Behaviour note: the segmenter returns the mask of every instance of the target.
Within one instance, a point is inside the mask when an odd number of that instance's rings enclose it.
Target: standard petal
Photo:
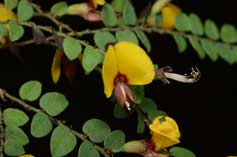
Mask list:
[[[105,4],[105,0],[96,0],[96,3],[99,5],[104,5]]]
[[[52,65],[51,70],[51,74],[53,82],[56,83],[58,82],[61,72],[61,67],[62,55],[64,54],[57,49],[54,56]]]
[[[142,85],[149,84],[153,80],[155,75],[155,71],[154,66],[151,60],[144,50],[137,45],[133,43],[125,41],[121,41],[123,42],[119,42],[114,46],[118,63],[119,69],[118,69],[120,73],[126,76],[128,80],[128,84],[133,85]]]
[[[160,150],[161,148],[165,148],[176,144],[180,142],[179,140],[180,134],[178,126],[176,122],[172,118],[165,116],[167,117],[164,117],[160,116],[156,118],[149,127],[151,131],[152,137],[152,141],[154,142],[156,151]],[[164,120],[161,118],[165,118]]]
[[[111,45],[110,45],[106,53],[103,63],[102,71],[102,75],[104,86],[104,92],[107,97],[109,97],[113,94],[112,93],[114,86],[114,80],[116,76],[118,73],[118,65],[115,50],[113,46]]]
[[[175,21],[176,17],[181,11],[181,9],[177,6],[173,4],[169,3],[168,5],[161,10],[162,14],[162,23],[161,27],[164,28],[173,29],[175,25]]]
[[[2,4],[0,4],[0,22],[3,22],[8,20],[12,20],[17,21],[17,18],[14,12],[7,8]],[[3,25],[8,28],[10,26],[7,25]]]

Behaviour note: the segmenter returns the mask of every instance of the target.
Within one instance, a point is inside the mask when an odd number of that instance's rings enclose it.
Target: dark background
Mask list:
[[[189,46],[185,53],[181,54],[178,52],[175,44],[170,35],[148,34],[153,46],[151,56],[154,62],[162,66],[171,65],[176,73],[188,73],[191,67],[197,66],[201,72],[202,76],[199,82],[194,84],[185,84],[173,82],[169,85],[165,85],[158,81],[156,81],[146,87],[146,96],[153,98],[157,103],[159,108],[167,112],[167,114],[175,119],[179,125],[182,134],[181,143],[177,146],[182,146],[190,149],[199,157],[223,157],[229,155],[237,155],[237,130],[236,117],[237,113],[236,104],[237,77],[236,73],[237,69],[237,64],[230,65],[219,58],[217,62],[213,63],[207,57],[203,60],[200,60],[196,52]],[[58,84],[54,85],[51,80],[50,69],[55,49],[55,47],[30,45],[28,46],[19,48],[19,53],[23,60],[22,62],[6,49],[0,51],[0,87],[17,96],[19,87],[25,82],[33,79],[41,81],[43,85],[43,92],[54,91],[58,91],[64,93],[70,101],[70,107],[58,118],[63,119],[76,130],[81,131],[81,127],[84,122],[91,118],[99,118],[104,120],[110,124],[113,130],[118,129],[124,130],[127,136],[127,141],[136,138],[140,138],[144,136],[135,134],[136,126],[136,117],[132,117],[128,120],[117,120],[113,118],[113,103],[104,97],[103,90],[103,86],[100,73],[92,72],[89,76],[84,75],[82,68],[79,68],[79,72],[75,79],[70,83],[62,76]],[[194,0],[183,0],[185,1],[174,0],[173,2],[181,7],[183,11],[188,13],[193,12],[198,14],[202,20],[209,18],[215,21],[220,26],[225,23],[230,23],[236,25],[237,17],[235,13],[235,0],[226,1],[222,0],[216,1]],[[49,136],[43,139],[31,139],[31,143],[26,146],[26,151],[37,156],[49,156]],[[134,1],[137,11],[139,11],[146,5],[148,1]],[[56,1],[48,1],[42,0],[37,2],[43,5],[43,9],[47,9]],[[68,21],[75,27],[89,27],[83,22],[80,26],[71,16]],[[18,105],[11,104],[13,107]]]

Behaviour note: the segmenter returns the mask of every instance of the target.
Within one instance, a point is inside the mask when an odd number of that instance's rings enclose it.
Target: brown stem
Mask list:
[[[0,88],[0,98],[5,101],[7,99],[11,100],[11,101],[16,103],[25,108],[26,110],[36,112],[44,112],[39,109],[32,106],[26,103],[20,99],[10,94],[3,89]],[[71,129],[73,128],[68,127],[74,135],[83,141],[86,141],[87,139],[85,135],[76,131],[76,130]],[[103,155],[106,157],[110,157],[111,155],[106,152],[104,148],[103,148],[98,145],[92,143],[95,148]],[[66,125],[63,122],[55,118],[48,115],[48,116],[52,121],[55,125],[57,125],[61,124]]]

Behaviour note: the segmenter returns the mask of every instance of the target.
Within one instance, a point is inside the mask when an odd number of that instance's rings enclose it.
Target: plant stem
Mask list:
[[[43,111],[30,105],[26,103],[20,99],[12,95],[7,92],[6,91],[6,90],[0,88],[0,98],[3,100],[9,99],[9,100],[18,104],[26,109],[26,110],[36,112],[36,113],[39,112],[43,112]],[[85,141],[87,140],[87,136],[72,129],[73,128],[68,127],[74,135],[83,141]],[[100,146],[93,143],[92,143],[95,148],[103,155],[106,157],[110,157],[112,155],[110,155],[106,152],[104,148],[100,147]],[[63,122],[55,118],[48,115],[49,119],[51,119],[52,122],[56,125],[62,124],[65,125]]]

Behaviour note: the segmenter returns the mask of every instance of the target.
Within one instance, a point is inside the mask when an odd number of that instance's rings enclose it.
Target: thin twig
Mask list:
[[[20,99],[10,94],[3,89],[0,88],[0,98],[3,100],[9,99],[10,100],[13,102],[14,102],[25,108],[26,110],[36,112],[44,112],[39,109],[32,106],[26,103]],[[70,128],[72,133],[77,137],[83,141],[86,141],[87,139],[85,135],[76,131],[77,130],[73,130],[71,127],[67,127]],[[106,157],[110,157],[111,155],[106,152],[104,148],[103,148],[98,145],[92,143],[95,148],[103,155]],[[66,125],[63,122],[55,118],[48,115],[50,119],[54,122],[54,124],[58,125],[61,124]]]

